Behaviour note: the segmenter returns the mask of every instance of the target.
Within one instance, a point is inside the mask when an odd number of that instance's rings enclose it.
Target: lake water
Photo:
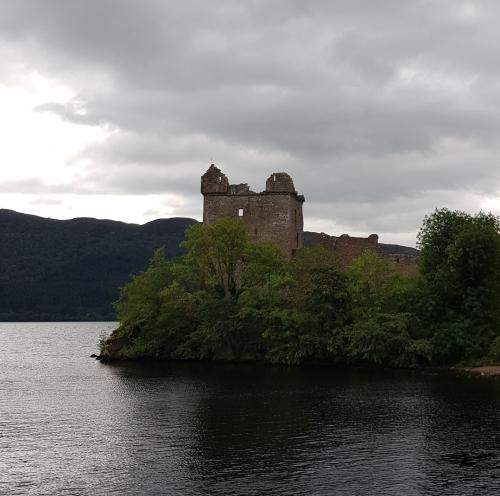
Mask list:
[[[0,325],[0,494],[13,495],[37,494],[52,495],[107,494],[228,495],[493,495],[500,494],[500,380],[397,371],[348,371],[325,367],[292,368],[245,364],[177,363],[158,365],[106,365],[91,359],[102,331],[111,331],[113,323],[18,323]]]

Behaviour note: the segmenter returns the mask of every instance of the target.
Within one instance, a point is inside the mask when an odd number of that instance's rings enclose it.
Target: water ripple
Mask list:
[[[301,495],[453,495],[500,494],[500,382],[495,380],[402,372],[344,371],[324,367],[294,368],[252,365],[192,363],[108,366],[88,358],[95,351],[101,330],[112,330],[110,323],[50,323],[42,324],[0,324],[0,494],[13,495],[159,494],[184,495]]]

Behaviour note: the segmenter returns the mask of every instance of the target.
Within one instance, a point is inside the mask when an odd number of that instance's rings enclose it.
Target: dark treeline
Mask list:
[[[197,221],[182,218],[162,219],[141,225],[105,220],[82,218],[67,220],[48,219],[7,210],[0,210],[0,321],[114,320],[115,316],[112,304],[118,297],[118,288],[129,280],[130,275],[145,269],[154,249],[164,245],[167,256],[176,257],[182,254],[179,244],[184,238],[184,229]]]
[[[327,361],[340,364],[368,364],[398,367],[413,367],[430,364],[486,363],[500,360],[500,243],[498,219],[490,214],[471,215],[442,209],[425,218],[418,236],[419,252],[419,277],[397,275],[383,258],[372,252],[366,252],[345,269],[340,266],[334,253],[319,247],[308,247],[299,252],[289,261],[285,260],[278,249],[267,243],[249,243],[245,226],[238,219],[223,219],[212,225],[194,225],[189,228],[183,246],[187,253],[178,260],[168,261],[161,250],[156,251],[147,270],[133,278],[122,290],[116,309],[121,326],[107,339],[101,342],[101,357],[109,359],[179,359],[260,360],[273,363],[296,364],[312,361]]]

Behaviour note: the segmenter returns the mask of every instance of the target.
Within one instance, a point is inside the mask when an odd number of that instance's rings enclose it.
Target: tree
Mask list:
[[[226,298],[234,297],[240,286],[240,278],[241,262],[244,252],[248,245],[248,235],[247,226],[238,218],[225,218],[208,225],[204,224],[191,225],[186,231],[186,239],[181,246],[187,250],[185,263],[196,272],[202,284],[208,288],[213,288],[221,290]]]
[[[246,247],[243,253],[243,260],[241,275],[241,282],[243,287],[249,288],[258,286],[269,287],[276,283],[278,278],[285,277],[288,272],[287,263],[280,249],[275,245],[269,242],[258,242],[256,243],[249,243]]]
[[[163,289],[173,283],[173,263],[166,260],[163,248],[155,251],[146,271],[132,277],[131,281],[120,289],[119,299],[115,304],[116,312],[120,325],[107,340],[100,340],[101,356],[113,356],[117,358],[133,358],[148,355],[151,348],[151,342],[144,343],[141,339],[151,331],[156,330],[158,317],[163,301],[162,294]]]
[[[410,367],[420,365],[429,361],[431,357],[431,345],[420,333],[414,302],[416,294],[416,279],[398,275],[386,259],[371,251],[366,251],[347,268],[349,292],[353,309],[353,322],[347,336],[347,354],[353,361],[366,362],[377,365],[385,365],[401,367]]]
[[[418,235],[418,246],[421,251],[419,262],[423,306],[422,312],[426,325],[434,329],[434,345],[437,356],[444,360],[455,361],[475,357],[484,354],[492,341],[500,332],[500,223],[497,217],[482,212],[476,215],[472,215],[459,211],[453,211],[443,208],[426,217]]]
[[[123,325],[145,321],[154,317],[158,313],[162,300],[159,293],[173,281],[173,266],[172,262],[167,261],[165,257],[164,249],[160,248],[155,251],[151,259],[147,270],[137,275],[133,276],[131,281],[126,285],[120,289],[119,300],[114,304],[118,320]]]
[[[367,313],[374,313],[381,312],[390,301],[392,291],[397,280],[397,276],[387,260],[374,252],[368,250],[355,259],[347,269],[349,291],[351,296],[354,309],[356,314],[361,314],[364,318]]]
[[[339,359],[343,348],[339,345],[344,328],[350,317],[350,307],[346,284],[346,277],[334,253],[320,246],[314,246],[300,250],[290,262],[288,280],[283,280],[283,284],[274,287],[269,298],[269,307],[263,315],[263,337],[266,350],[266,357],[269,361],[277,363],[296,364],[310,360]]]

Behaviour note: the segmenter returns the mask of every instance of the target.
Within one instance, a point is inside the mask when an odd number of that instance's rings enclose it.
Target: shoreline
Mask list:
[[[495,366],[490,366],[468,367],[461,368],[454,370],[459,370],[467,373],[473,375],[485,376],[492,377],[496,377],[500,376],[500,364]]]
[[[108,355],[93,354],[89,356],[104,364],[143,363],[184,363],[188,362],[205,363],[219,363],[246,364],[250,363],[257,364],[259,363],[271,366],[298,367],[317,366],[346,369],[383,370],[401,370],[437,373],[454,373],[465,374],[470,376],[495,377],[500,377],[500,365],[462,367],[448,366],[427,366],[412,368],[398,368],[358,364],[342,365],[338,363],[329,363],[324,361],[314,362],[310,362],[306,364],[294,365],[273,363],[260,360],[218,360],[206,359],[202,360],[196,359],[172,359],[144,357],[126,358],[115,358]]]

